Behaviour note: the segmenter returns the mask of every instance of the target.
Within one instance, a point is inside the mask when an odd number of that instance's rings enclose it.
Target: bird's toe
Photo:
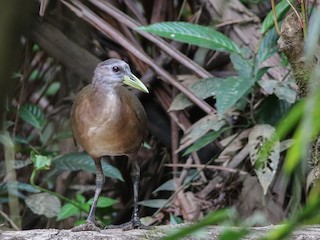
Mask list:
[[[110,225],[105,228],[108,229],[123,229],[121,230],[126,231],[136,229],[140,229],[149,230],[153,228],[149,226],[147,226],[141,223],[140,219],[132,219],[132,220],[126,223],[118,225]]]
[[[89,222],[85,222],[87,223],[82,224],[71,229],[72,232],[89,231],[93,231],[100,232],[100,228],[93,223]]]

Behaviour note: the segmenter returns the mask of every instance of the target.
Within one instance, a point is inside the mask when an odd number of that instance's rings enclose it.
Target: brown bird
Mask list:
[[[135,228],[146,228],[140,221],[138,214],[138,193],[140,173],[140,168],[136,159],[136,154],[147,134],[147,119],[145,111],[139,99],[122,85],[125,84],[142,91],[148,93],[148,90],[142,82],[132,73],[128,64],[122,60],[116,59],[108,59],[97,66],[94,72],[92,83],[82,89],[77,96],[73,104],[71,111],[71,123],[73,134],[75,139],[94,160],[96,168],[96,187],[93,202],[85,224],[73,229],[74,231],[91,230],[100,230],[96,225],[95,216],[96,206],[104,184],[104,177],[100,159],[104,156],[113,156],[126,155],[132,163],[132,169],[131,173],[133,185],[134,200],[132,217],[131,221],[125,224],[119,225],[122,229],[127,230]]]

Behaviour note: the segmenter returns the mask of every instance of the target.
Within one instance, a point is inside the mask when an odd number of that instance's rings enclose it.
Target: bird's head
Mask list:
[[[132,73],[130,68],[128,64],[122,60],[118,59],[109,59],[105,61],[100,63],[99,63],[94,72],[94,76],[93,81],[98,82],[99,82],[99,84],[109,85],[124,84],[132,87],[144,92],[149,93],[149,92],[145,85]]]

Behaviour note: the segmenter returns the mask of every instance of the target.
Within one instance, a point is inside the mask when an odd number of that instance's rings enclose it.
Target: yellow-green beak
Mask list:
[[[135,75],[131,74],[129,75],[125,75],[123,79],[123,83],[127,85],[137,89],[143,92],[149,93],[148,89],[146,87]]]

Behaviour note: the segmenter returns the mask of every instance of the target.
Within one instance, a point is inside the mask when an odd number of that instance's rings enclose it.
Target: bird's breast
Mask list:
[[[71,121],[74,134],[76,141],[81,144],[85,151],[88,152],[91,156],[98,157],[106,155],[125,155],[137,151],[143,140],[146,134],[146,115],[143,107],[138,99],[130,92],[126,89],[122,87],[119,91],[105,92],[93,92],[92,88],[88,90],[81,91],[74,104],[71,116]]]

